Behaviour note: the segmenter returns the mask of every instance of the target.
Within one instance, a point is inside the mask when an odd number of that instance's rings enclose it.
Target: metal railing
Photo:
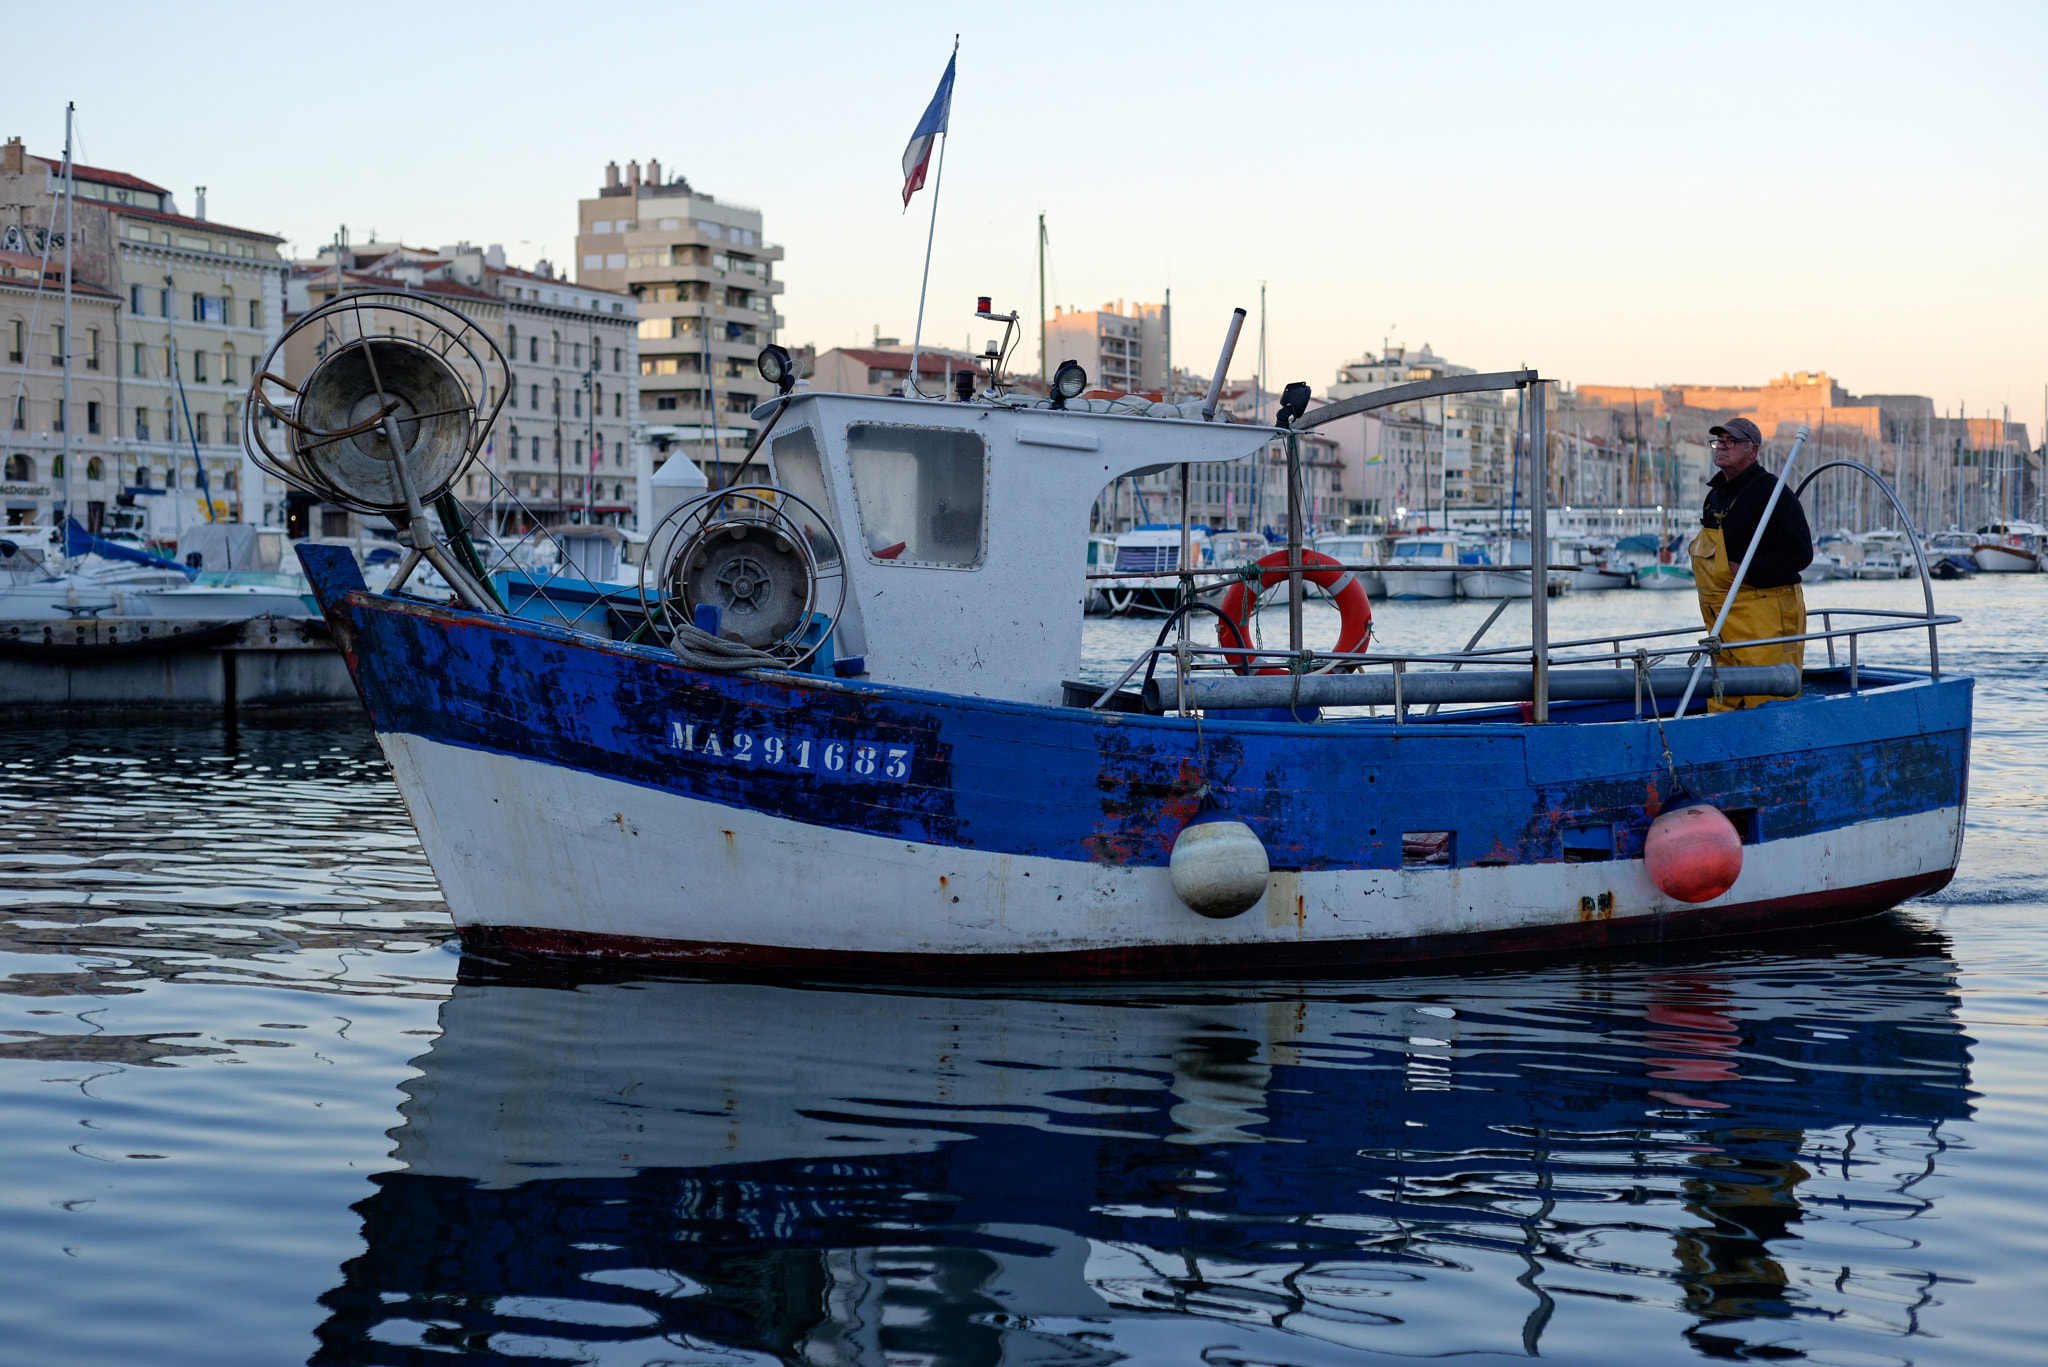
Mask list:
[[[1171,661],[1175,669],[1175,706],[1180,715],[1188,715],[1186,679],[1197,673],[1243,673],[1276,666],[1295,676],[1353,671],[1386,666],[1395,674],[1396,724],[1406,723],[1406,703],[1400,700],[1402,677],[1411,665],[1446,665],[1452,670],[1493,665],[1533,671],[1537,653],[1527,644],[1437,653],[1382,653],[1268,649],[1254,645],[1204,646],[1159,644],[1140,652],[1119,677],[1096,697],[1090,708],[1103,709],[1144,669],[1148,680],[1160,661]],[[1745,641],[1723,647],[1724,651],[1822,640],[1828,644],[1830,668],[1837,668],[1836,641],[1848,642],[1850,692],[1860,692],[1860,637],[1894,632],[1926,630],[1930,639],[1930,678],[1940,677],[1932,647],[1935,628],[1960,622],[1957,616],[1878,609],[1829,608],[1821,610],[1823,630]],[[1642,667],[1682,656],[1688,666],[1704,655],[1711,669],[1716,652],[1698,638],[1698,626],[1552,642],[1548,650],[1550,668],[1608,664],[1616,668]],[[1836,616],[1878,620],[1872,624],[1833,626]],[[1696,638],[1657,646],[1646,645],[1679,637]]]

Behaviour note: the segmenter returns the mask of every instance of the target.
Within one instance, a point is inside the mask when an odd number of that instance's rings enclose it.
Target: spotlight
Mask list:
[[[1086,390],[1088,381],[1086,371],[1074,360],[1069,359],[1062,362],[1056,370],[1053,383],[1052,408],[1064,409],[1067,400],[1077,398]]]
[[[780,393],[787,394],[793,389],[796,379],[796,368],[789,352],[778,345],[771,344],[763,348],[757,358],[757,368],[763,379],[776,386]]]

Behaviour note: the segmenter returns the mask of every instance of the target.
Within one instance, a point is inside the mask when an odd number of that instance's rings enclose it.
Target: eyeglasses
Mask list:
[[[1738,447],[1753,444],[1745,441],[1714,439],[1709,442],[1710,449],[1716,451],[1729,451]]]

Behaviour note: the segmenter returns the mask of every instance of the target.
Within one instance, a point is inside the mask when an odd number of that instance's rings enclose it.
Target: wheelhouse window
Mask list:
[[[847,448],[864,542],[869,558],[885,563],[960,568],[979,567],[985,555],[985,510],[988,460],[985,442],[975,433],[949,429],[856,423],[847,429]]]
[[[771,460],[776,484],[810,506],[819,517],[831,519],[832,511],[815,434],[810,427],[799,427],[776,437],[771,444]],[[798,522],[822,566],[836,563],[831,535],[804,507],[792,503],[784,510]]]

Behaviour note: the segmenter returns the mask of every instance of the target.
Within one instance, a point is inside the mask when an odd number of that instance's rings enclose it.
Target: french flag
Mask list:
[[[906,209],[913,194],[925,184],[926,172],[939,136],[947,132],[957,53],[949,61],[937,90],[911,138],[903,155],[904,186],[903,201]]]

